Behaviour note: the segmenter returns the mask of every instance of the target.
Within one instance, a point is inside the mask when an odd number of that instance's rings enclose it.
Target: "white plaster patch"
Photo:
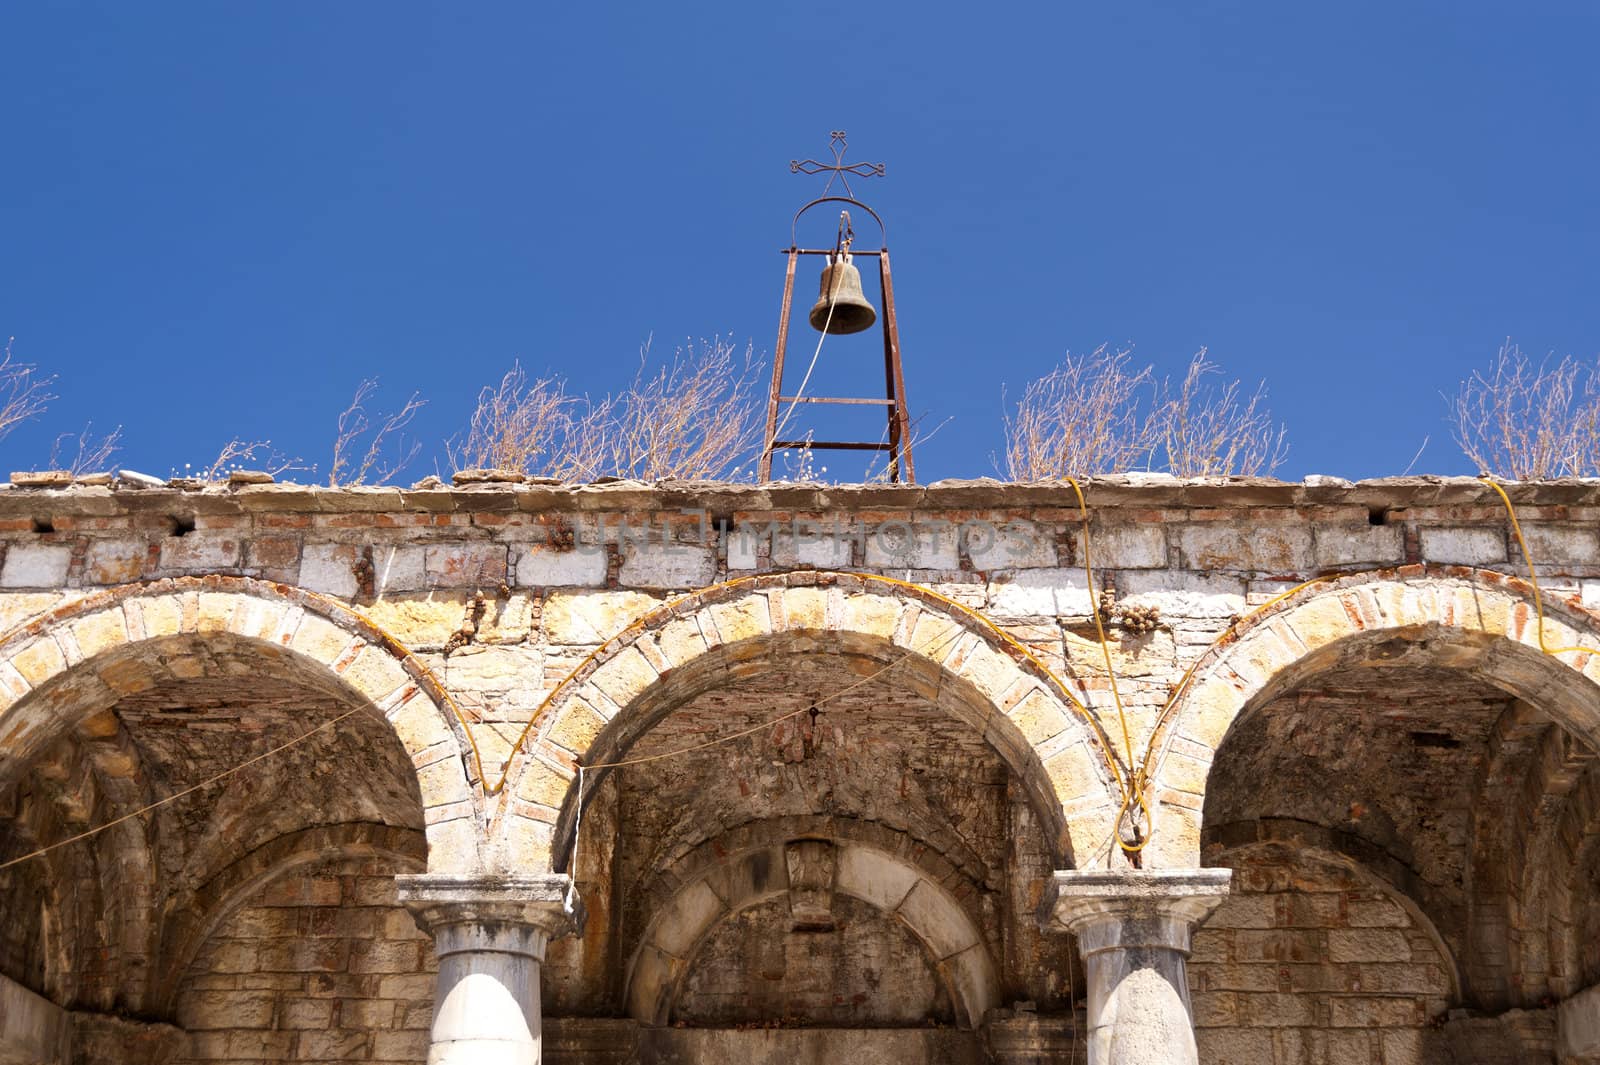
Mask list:
[[[1465,565],[1476,565],[1506,562],[1506,533],[1500,528],[1462,527],[1435,527],[1422,529],[1420,534],[1423,559],[1430,562]]]
[[[607,561],[604,549],[597,545],[578,545],[568,550],[559,550],[547,544],[533,544],[519,548],[516,565],[516,583],[522,586],[545,587],[597,587],[605,584]]]
[[[33,588],[56,587],[64,584],[70,563],[72,548],[65,544],[24,544],[14,543],[7,550],[4,565],[0,572],[0,585],[15,588]]]
[[[1002,617],[1087,616],[1091,609],[1085,574],[1079,569],[1049,568],[1018,571],[989,581],[988,600],[990,612]]]
[[[1243,611],[1245,603],[1245,583],[1243,579],[1216,575],[1175,572],[1134,571],[1127,574],[1119,581],[1119,604],[1130,606],[1157,606],[1164,617],[1227,618]]]
[[[299,581],[300,586],[310,591],[346,598],[356,595],[358,588],[354,567],[357,557],[357,547],[346,544],[310,544],[305,547],[302,558]]]
[[[631,587],[659,589],[691,589],[703,587],[712,583],[715,573],[715,561],[712,549],[691,545],[667,544],[628,544],[623,549],[624,553],[619,578],[621,584]]]

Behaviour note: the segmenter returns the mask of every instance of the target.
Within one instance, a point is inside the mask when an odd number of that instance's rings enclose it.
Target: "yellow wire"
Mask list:
[[[1119,775],[1117,780],[1122,792],[1122,800],[1112,829],[1120,848],[1127,854],[1137,854],[1149,843],[1150,836],[1132,846],[1121,838],[1118,830],[1123,818],[1135,804],[1144,812],[1145,825],[1153,825],[1144,791],[1142,773],[1134,767],[1131,735],[1122,701],[1095,590],[1092,566],[1090,519],[1082,489],[1077,480],[1069,476],[1067,480],[1076,495],[1082,521],[1083,535],[1084,569],[1090,609],[1095,625],[1124,742],[1124,754],[1131,774],[1125,783]]]
[[[1570,652],[1579,652],[1600,656],[1600,649],[1580,645],[1551,649],[1546,646],[1544,631],[1545,627],[1545,618],[1542,606],[1542,593],[1530,554],[1513,505],[1507,493],[1489,474],[1485,473],[1478,478],[1491,487],[1499,496],[1507,512],[1513,533],[1527,568],[1529,581],[1533,590],[1534,602],[1537,621],[1537,638],[1540,651],[1545,655],[1552,656]]]

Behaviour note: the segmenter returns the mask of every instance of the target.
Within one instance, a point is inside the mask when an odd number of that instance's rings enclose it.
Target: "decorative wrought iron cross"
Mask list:
[[[830,174],[822,195],[827,197],[836,178],[842,183],[847,196],[854,198],[846,174],[862,177],[885,176],[885,163],[864,163],[845,164],[843,160],[847,149],[846,131],[840,130],[830,131],[830,145],[834,158],[832,165],[814,160],[790,160],[791,173],[818,174],[826,172]]]

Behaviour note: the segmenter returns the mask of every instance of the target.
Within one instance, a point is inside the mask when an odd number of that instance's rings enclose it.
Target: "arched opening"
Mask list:
[[[549,708],[509,790],[550,810],[552,866],[572,870],[589,911],[583,939],[554,942],[544,970],[544,1004],[554,1032],[576,1010],[639,1021],[648,1039],[700,1061],[748,1060],[753,1049],[739,1042],[761,1031],[849,1028],[867,1051],[910,1062],[977,1045],[975,1033],[991,1008],[1030,1002],[1042,1025],[1070,1026],[1074,991],[1082,988],[1069,943],[1045,937],[1037,913],[1053,870],[1069,866],[1077,834],[1060,797],[1105,788],[1091,761],[1075,759],[1090,734],[1030,670],[994,652],[985,634],[928,611],[940,640],[914,638],[921,607],[849,587],[761,588],[644,626],[602,650],[599,663]],[[921,890],[887,897],[883,870],[924,869]],[[878,880],[858,876],[862,855],[881,855]],[[946,1045],[907,1047],[907,1032],[931,1032]],[[581,808],[571,764],[587,764]],[[509,813],[501,828],[515,839]]]
[[[265,598],[191,582],[81,603],[0,642],[0,673],[8,678],[9,702],[0,711],[6,753],[0,758],[0,859],[51,849],[0,872],[0,899],[16,950],[6,950],[0,974],[71,1012],[75,1024],[173,1021],[191,1026],[187,1061],[322,1059],[327,1052],[297,1044],[279,1054],[288,985],[361,972],[350,985],[351,1011],[372,991],[370,952],[391,938],[427,976],[408,915],[356,880],[389,883],[395,873],[422,867],[431,835],[448,842],[451,818],[436,811],[453,801],[473,824],[472,805],[452,734],[402,656],[348,618],[315,614],[282,589]],[[377,921],[362,949],[289,947],[341,929],[345,943],[364,912]],[[252,908],[281,909],[290,920],[269,937],[265,914],[238,915]],[[362,1037],[372,1043],[385,1028],[374,1023]],[[229,879],[255,862],[249,882]]]
[[[1202,1050],[1281,1043],[1287,1029],[1346,1055],[1382,1054],[1383,1061],[1492,1060],[1502,1046],[1518,1060],[1552,1060],[1557,1001],[1587,986],[1583,950],[1571,932],[1589,921],[1584,865],[1597,826],[1590,784],[1600,703],[1585,653],[1541,653],[1529,603],[1506,580],[1481,581],[1458,576],[1401,582],[1357,581],[1289,605],[1203,664],[1162,772],[1170,783],[1185,760],[1206,764],[1201,858],[1236,869],[1235,894],[1197,940],[1194,977]],[[1597,643],[1579,613],[1557,608],[1546,637],[1550,647]]]

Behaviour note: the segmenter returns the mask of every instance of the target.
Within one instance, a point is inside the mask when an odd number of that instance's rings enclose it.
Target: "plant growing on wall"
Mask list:
[[[453,469],[498,468],[580,482],[610,475],[644,480],[725,478],[747,461],[757,445],[760,425],[757,392],[760,368],[748,346],[741,354],[731,342],[717,338],[680,348],[669,362],[652,365],[647,343],[628,387],[597,400],[567,394],[565,382],[553,376],[532,379],[516,364],[497,385],[481,391],[465,432],[447,442],[447,453]]]
[[[1239,380],[1213,380],[1221,371],[1202,348],[1191,360],[1182,379],[1156,378],[1153,366],[1138,367],[1131,361],[1131,350],[1112,351],[1104,345],[1085,357],[1068,355],[1061,366],[1029,384],[1005,422],[1006,445],[1004,470],[1013,481],[1033,481],[1160,468],[1184,477],[1270,474],[1287,456],[1285,428],[1266,410],[1264,385],[1247,394]]]
[[[1600,363],[1584,364],[1568,355],[1553,363],[1549,356],[1536,363],[1508,339],[1486,369],[1476,371],[1462,381],[1454,397],[1448,397],[1450,421],[1459,447],[1481,472],[1512,480],[1537,480],[1568,476],[1595,476],[1600,473]]]

